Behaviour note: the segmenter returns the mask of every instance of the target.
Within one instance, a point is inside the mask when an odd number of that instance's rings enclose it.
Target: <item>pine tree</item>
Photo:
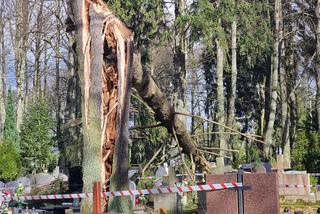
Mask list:
[[[52,129],[53,127],[53,121],[50,114],[50,110],[48,104],[43,100],[41,100],[30,104],[29,109],[25,112],[22,125],[21,126],[21,131],[20,135],[21,139],[21,153],[23,165],[25,172],[28,173],[32,172],[32,170],[36,170],[36,172],[42,172],[50,167],[53,161],[56,161],[56,158],[52,151],[54,146]]]
[[[15,147],[19,150],[19,135],[17,127],[16,116],[15,108],[14,106],[13,95],[11,89],[9,89],[8,92],[7,104],[6,109],[6,116],[4,126],[4,133],[3,137],[5,142],[9,142],[14,143]]]
[[[14,144],[11,142],[3,142],[5,143],[0,143],[0,179],[9,180],[16,178],[19,173],[21,164],[21,160],[19,154],[16,149]]]

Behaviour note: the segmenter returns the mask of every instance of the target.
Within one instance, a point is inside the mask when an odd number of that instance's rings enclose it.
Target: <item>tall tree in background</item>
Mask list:
[[[320,0],[317,0],[317,3],[315,11],[316,17],[316,84],[317,88],[316,95],[316,106],[317,114],[318,130],[320,133]]]
[[[175,77],[173,81],[174,81],[174,91],[176,94],[178,99],[182,101],[183,105],[185,105],[185,101],[187,85],[186,78],[187,73],[186,70],[186,31],[187,27],[184,25],[180,25],[178,23],[176,29],[175,27],[174,50],[174,57]],[[181,21],[182,17],[185,16],[186,4],[185,0],[175,0],[175,22],[177,22]]]
[[[4,0],[2,0],[0,3],[4,7],[1,7],[0,12],[0,63],[0,113],[0,135],[1,137],[3,131],[5,118],[5,110],[6,80],[6,76],[7,68],[6,70],[7,63],[6,59],[7,53],[5,34],[5,30],[7,18],[6,16],[4,4]]]
[[[238,73],[237,64],[237,28],[236,15],[234,15],[231,25],[231,77],[230,84],[228,92],[228,100],[227,123],[226,123],[228,127],[234,127],[235,117],[235,110],[236,112],[235,104],[236,98],[237,78]],[[232,147],[232,140],[231,135],[227,135],[227,139],[226,140],[228,144],[229,148]],[[233,11],[237,11],[236,4],[236,0],[232,3],[234,3],[234,7]]]
[[[14,144],[17,150],[19,150],[20,149],[19,136],[16,119],[16,110],[14,106],[13,95],[11,89],[9,89],[8,93],[6,109],[6,117],[4,125],[3,137],[4,141],[9,142]]]
[[[224,50],[221,44],[221,40],[220,39],[216,39],[216,57],[216,74],[217,94],[217,110],[216,114],[217,120],[219,124],[225,124],[225,111],[224,100],[225,102],[224,95],[224,86],[223,82],[224,78],[223,79],[224,63],[224,54],[225,56]],[[223,155],[225,154],[225,150],[223,150],[228,148],[224,133],[225,132],[225,128],[221,126],[218,126],[219,133],[219,145],[221,149],[220,154]]]
[[[266,130],[264,135],[264,139],[266,143],[264,147],[264,151],[268,159],[272,154],[272,150],[273,146],[272,142],[274,125],[276,117],[276,112],[278,95],[277,94],[278,86],[279,54],[280,34],[280,30],[281,12],[282,14],[281,7],[281,0],[275,0],[274,5],[274,20],[275,24],[274,35],[274,42],[273,47],[272,62],[270,80],[270,102],[268,120],[266,127]]]
[[[289,128],[289,124],[290,120],[288,112],[288,91],[287,86],[288,82],[287,79],[289,75],[287,71],[288,65],[288,61],[286,57],[286,48],[285,44],[288,44],[287,40],[284,35],[286,31],[286,28],[283,17],[284,17],[284,9],[282,4],[280,3],[280,11],[279,34],[279,48],[280,52],[279,65],[279,77],[280,83],[279,81],[280,91],[281,113],[281,147],[283,150],[284,159],[284,163],[286,168],[291,168],[290,159],[292,158],[290,157],[291,151],[290,147]]]
[[[16,73],[17,95],[17,126],[19,130],[21,125],[22,121],[25,99],[25,80],[27,68],[27,56],[28,40],[29,16],[28,12],[29,4],[29,0],[17,0],[15,5],[16,15],[16,28],[14,45],[15,55],[15,67]]]
[[[44,30],[44,20],[45,22],[44,15],[44,1],[40,1],[36,6],[37,6],[37,10],[35,27],[34,32],[35,30],[34,37],[35,42],[34,47],[34,52],[35,58],[34,65],[33,86],[33,95],[34,99],[40,99],[41,91],[41,82],[42,72],[43,70],[41,66],[42,59],[41,57],[44,50],[45,50],[43,46]]]
[[[55,23],[56,21],[56,33],[55,54],[55,91],[56,99],[57,99],[55,103],[56,105],[56,138],[59,143],[59,150],[62,151],[63,149],[61,145],[62,129],[61,131],[62,119],[62,113],[61,104],[62,106],[60,92],[61,91],[60,86],[60,58],[61,34],[61,23],[60,19],[61,15],[61,2],[60,0],[56,0],[56,6],[55,10],[56,18]]]

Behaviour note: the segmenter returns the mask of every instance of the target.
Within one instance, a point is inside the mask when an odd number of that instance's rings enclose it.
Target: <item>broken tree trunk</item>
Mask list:
[[[125,190],[128,188],[128,123],[131,79],[130,68],[132,58],[132,54],[131,50],[133,37],[131,33],[112,13],[104,2],[100,0],[90,1],[82,0],[84,1],[70,1],[74,16],[74,21],[76,29],[76,41],[81,83],[82,87],[82,101],[84,146],[83,149],[83,173],[84,191],[90,191],[92,188],[92,183],[96,181],[102,181],[104,190],[108,192],[109,188],[107,181],[111,180],[110,186],[112,191]],[[109,204],[110,211],[117,212],[127,212],[130,208],[129,198],[125,197],[111,197]],[[87,213],[92,211],[92,201],[88,201],[83,208],[82,212]]]

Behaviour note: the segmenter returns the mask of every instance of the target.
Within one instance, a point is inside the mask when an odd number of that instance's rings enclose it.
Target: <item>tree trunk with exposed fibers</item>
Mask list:
[[[272,138],[276,113],[277,101],[278,80],[279,58],[279,33],[280,15],[281,11],[280,10],[281,0],[275,0],[275,10],[274,15],[275,27],[274,36],[275,38],[273,46],[272,64],[271,68],[270,93],[270,108],[269,117],[264,136],[265,141],[264,150],[266,157],[269,158],[272,154]]]
[[[128,123],[127,125],[128,118],[130,97],[129,94],[131,83],[130,67],[132,58],[132,41],[133,37],[130,31],[111,12],[103,1],[99,0],[88,2],[84,0],[79,2],[70,1],[74,16],[74,21],[76,28],[76,39],[78,60],[81,79],[82,91],[83,133],[84,137],[83,158],[83,173],[84,191],[91,191],[93,181],[102,181],[104,190],[109,190],[107,180],[110,179],[111,190],[115,191],[128,189]],[[111,197],[109,204],[109,211],[118,212],[129,212],[130,208],[129,197]],[[89,213],[92,207],[90,200],[82,205],[83,212]]]

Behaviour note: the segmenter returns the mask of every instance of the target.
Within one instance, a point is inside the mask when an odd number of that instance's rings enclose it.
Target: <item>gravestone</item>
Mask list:
[[[59,177],[60,171],[59,166],[56,166],[56,167],[51,174],[53,177],[58,178]]]
[[[159,167],[156,172],[155,176],[156,178],[155,187],[157,188],[161,186],[162,185],[163,177],[164,176],[168,176],[169,171],[167,163],[162,164],[164,165],[159,166]]]
[[[65,182],[68,182],[69,178],[68,180],[68,176],[62,173],[60,173],[60,170],[58,166],[53,170],[54,171],[50,174],[56,179],[57,179],[61,180]]]
[[[133,181],[129,180],[129,190],[136,190],[136,185]],[[135,205],[136,195],[132,195],[131,197],[130,195],[130,199],[132,203],[132,206],[134,209]]]
[[[64,182],[68,182],[69,179],[68,176],[62,173],[59,173],[58,178],[59,179],[63,181]]]
[[[5,184],[6,188],[6,190],[12,193],[15,192],[16,188],[17,189],[19,183],[16,181],[11,181]]]
[[[51,184],[55,179],[54,176],[53,176],[49,174],[44,173],[40,173],[36,175],[35,176],[35,183],[37,187],[44,186]]]
[[[6,184],[0,181],[0,192],[3,191],[4,191],[5,185]]]
[[[158,194],[154,195],[154,211],[159,213],[160,209],[168,211],[166,212],[172,214],[178,213],[177,212],[178,207],[177,204],[177,194],[175,193],[168,193],[164,194]],[[169,168],[168,172],[169,172],[167,176],[163,176],[162,185],[158,187],[163,188],[170,187],[174,187],[176,179],[175,172],[173,168]]]
[[[22,184],[24,187],[24,191],[26,194],[30,194],[31,192],[31,179],[27,177],[22,177],[18,179],[17,182]]]
[[[212,174],[223,174],[227,172],[232,172],[233,170],[231,165],[226,165],[225,167],[224,162],[224,158],[222,157],[217,157],[216,160],[216,167],[212,169]]]
[[[249,188],[244,190],[244,214],[255,214],[276,213],[280,213],[279,200],[279,188],[278,177],[277,173],[270,172],[272,173],[245,173],[243,176],[243,184]],[[204,193],[207,195],[204,198],[206,202],[205,204],[200,204],[199,207],[205,207],[200,213],[217,214],[225,213],[232,214],[238,214],[238,206],[237,191],[228,189],[230,190],[213,191]],[[215,184],[216,183],[228,183],[237,182],[237,176],[236,172],[231,174],[217,175],[209,175],[207,178],[207,182]]]
[[[311,199],[311,202],[314,198],[315,197],[311,195],[311,191],[310,187],[305,188],[305,187],[292,188],[288,188],[283,185],[310,185],[310,175],[305,171],[281,171],[283,172],[278,172],[279,177],[280,191],[280,195],[284,195],[286,199],[291,200],[299,200],[299,199],[303,200],[308,201]]]

